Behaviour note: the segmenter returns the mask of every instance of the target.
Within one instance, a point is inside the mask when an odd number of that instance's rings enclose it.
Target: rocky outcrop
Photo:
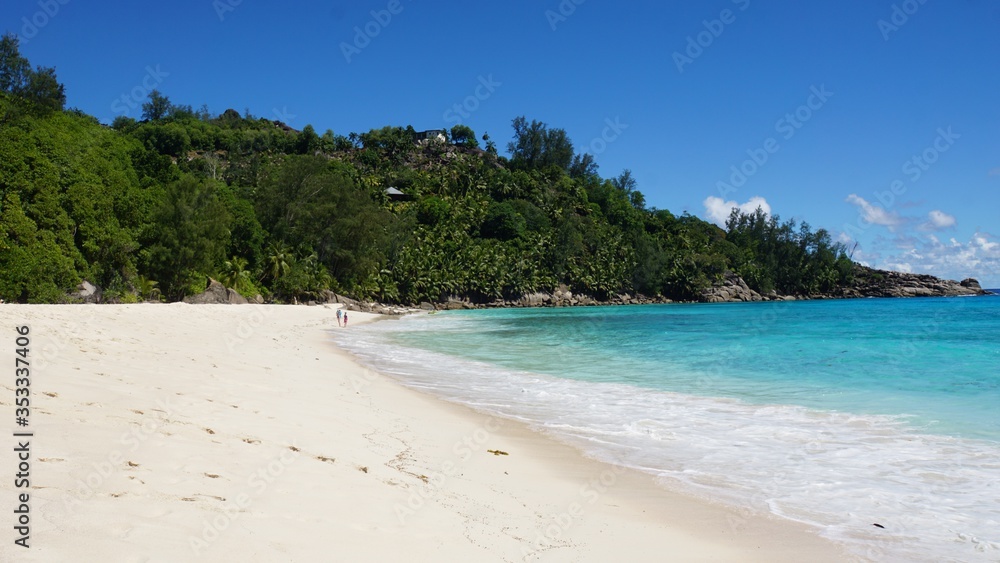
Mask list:
[[[440,309],[447,310],[454,310],[473,309],[477,307],[472,302],[467,299],[464,299],[458,296],[449,296],[439,307]]]
[[[959,282],[961,286],[974,291],[983,292],[983,289],[977,279],[971,278],[967,278]]]
[[[970,278],[960,281],[947,280],[924,274],[912,274],[874,269],[857,266],[854,273],[855,279],[851,286],[833,292],[829,297],[938,297],[987,295],[977,280]]]
[[[246,298],[233,289],[227,287],[227,302],[231,304],[247,304],[250,302]]]
[[[960,282],[940,279],[932,276],[883,271],[857,266],[853,285],[829,293],[809,295],[783,295],[773,291],[763,295],[750,288],[741,277],[731,272],[726,273],[717,283],[699,293],[697,301],[709,303],[732,302],[786,301],[812,299],[877,297],[910,297],[935,296],[987,295],[977,280],[969,278]],[[573,292],[567,285],[561,285],[552,292],[534,292],[517,297],[490,301],[476,301],[460,296],[449,296],[436,303],[422,302],[416,307],[399,306],[360,301],[330,292],[326,300],[331,303],[342,303],[347,310],[396,315],[423,311],[498,308],[551,307],[672,303],[670,299],[662,297],[647,297],[642,295],[620,294],[601,299]]]
[[[227,304],[232,303],[230,293],[238,295],[235,291],[228,289],[221,283],[213,279],[209,278],[208,288],[200,294],[184,297],[183,302],[191,304]],[[243,303],[247,302],[244,298]]]
[[[415,311],[415,309],[396,305],[389,305],[373,302],[366,302],[355,299],[329,291],[323,291],[323,297],[326,303],[342,305],[345,310],[388,315],[404,315]],[[435,306],[431,305],[429,310],[433,310]]]
[[[72,295],[84,303],[100,303],[102,299],[102,290],[84,279],[77,287],[77,291]]]
[[[548,306],[553,304],[553,295],[551,294],[540,292],[535,292],[537,293],[526,294],[515,301],[516,306],[525,307],[539,307]]]
[[[325,290],[322,295],[324,302],[334,304],[341,304],[350,310],[361,310],[363,304],[361,301],[327,290]]]
[[[443,302],[434,304],[424,302],[420,304],[420,309],[427,310],[433,309],[442,310],[468,309],[548,307],[565,307],[580,306],[670,303],[671,300],[661,297],[651,298],[640,295],[623,294],[613,295],[604,299],[597,299],[588,295],[573,292],[567,285],[561,285],[551,292],[532,292],[518,297],[506,299],[500,298],[487,302],[476,302],[457,297],[451,297]]]
[[[699,302],[740,302],[809,299],[884,297],[937,297],[987,295],[990,293],[983,290],[977,280],[969,278],[959,282],[921,274],[911,274],[873,269],[856,265],[853,284],[827,293],[794,296],[782,295],[772,291],[764,296],[749,288],[741,278],[732,273],[727,273],[722,280],[700,293]]]
[[[709,303],[724,302],[752,302],[763,301],[766,299],[755,291],[749,288],[743,279],[731,272],[727,272],[722,279],[711,287],[704,290],[700,293],[700,301]]]

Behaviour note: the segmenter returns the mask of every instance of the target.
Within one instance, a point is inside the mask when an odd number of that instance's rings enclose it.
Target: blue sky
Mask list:
[[[510,120],[520,115],[566,129],[579,152],[593,152],[606,178],[631,168],[649,205],[712,219],[724,216],[732,205],[763,206],[783,218],[805,220],[858,247],[854,258],[870,265],[960,279],[973,275],[992,288],[1000,284],[1000,0],[853,0],[826,3],[756,0],[615,3],[597,0],[514,1],[476,4],[406,0],[349,2],[304,0],[292,6],[246,0],[184,0],[161,4],[110,1],[38,0],[4,2],[0,28],[22,35],[22,51],[33,63],[54,67],[67,88],[68,103],[107,122],[126,112],[134,117],[148,87],[158,88],[174,101],[220,113],[228,108],[344,134],[389,125],[413,125],[417,130],[450,127],[460,120],[481,135],[487,131],[503,152],[511,136]]]

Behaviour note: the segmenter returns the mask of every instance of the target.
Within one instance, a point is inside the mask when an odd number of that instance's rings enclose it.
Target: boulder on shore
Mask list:
[[[525,294],[518,302],[520,306],[527,307],[539,307],[549,305],[552,301],[552,295],[545,293],[537,292],[539,293]]]
[[[961,286],[971,290],[978,291],[984,291],[977,279],[971,278],[967,278],[960,282]]]
[[[227,287],[227,302],[231,304],[248,304],[249,302],[246,298],[239,293],[233,289]]]
[[[92,284],[87,280],[83,280],[77,287],[77,292],[73,295],[85,303],[100,303],[102,299],[102,290]]]
[[[209,277],[208,288],[200,294],[184,297],[183,302],[191,304],[230,304],[230,299],[229,290],[221,283]]]
[[[752,302],[763,301],[764,299],[759,293],[749,288],[742,278],[731,272],[727,272],[723,277],[723,279],[709,288],[702,290],[699,297],[700,301],[709,303],[724,302]]]

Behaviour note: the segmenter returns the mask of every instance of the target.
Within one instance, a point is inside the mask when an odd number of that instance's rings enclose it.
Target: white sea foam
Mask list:
[[[395,345],[386,333],[423,328],[430,319],[407,319],[398,323],[379,323],[336,334],[336,341],[378,372],[392,376],[404,384],[462,404],[528,422],[531,426],[577,447],[591,457],[654,473],[664,486],[751,511],[768,512],[817,527],[822,535],[847,544],[860,558],[882,561],[1000,561],[1000,447],[998,443],[917,433],[902,418],[819,411],[791,405],[752,405],[733,399],[709,398],[642,389],[623,384],[582,382],[526,372],[517,372],[429,351]],[[449,321],[434,323],[434,330],[447,330]]]

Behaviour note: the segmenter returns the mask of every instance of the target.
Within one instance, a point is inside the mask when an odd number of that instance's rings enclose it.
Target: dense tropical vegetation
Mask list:
[[[602,178],[592,155],[577,153],[565,131],[518,116],[505,158],[488,135],[483,135],[484,150],[472,129],[461,124],[445,132],[445,140],[418,141],[413,127],[385,127],[358,134],[317,133],[311,125],[298,132],[280,123],[229,110],[219,115],[173,103],[157,90],[149,95],[140,120],[119,116],[110,127],[79,111],[64,109],[66,97],[53,69],[32,67],[19,53],[15,36],[0,40],[0,298],[24,302],[60,302],[83,279],[103,288],[105,300],[176,299],[203,290],[209,275],[244,294],[282,301],[314,296],[328,289],[387,302],[414,303],[458,296],[481,302],[552,290],[561,284],[599,299],[628,291],[688,300],[732,270],[758,291],[806,295],[830,290],[849,281],[853,263],[827,233],[762,213],[734,214],[724,229],[690,215],[649,208],[628,169],[614,178]],[[393,199],[385,192],[392,186],[407,197]]]

